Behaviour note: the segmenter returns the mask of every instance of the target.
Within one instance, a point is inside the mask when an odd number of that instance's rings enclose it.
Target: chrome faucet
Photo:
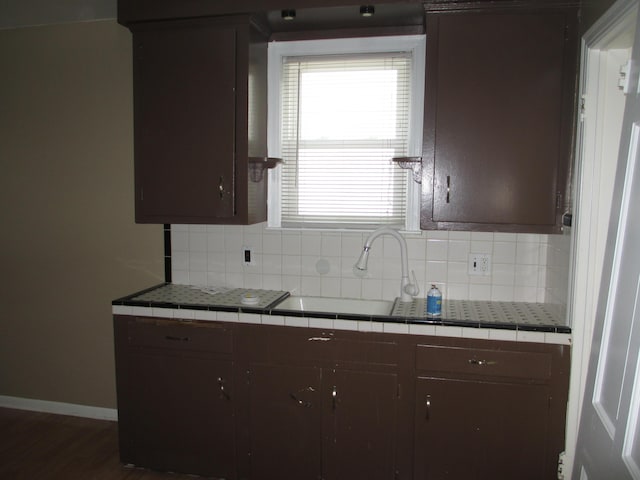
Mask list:
[[[400,245],[401,253],[401,265],[402,269],[401,278],[401,302],[412,302],[412,297],[419,294],[419,288],[415,274],[412,270],[414,283],[410,283],[409,279],[408,270],[407,243],[403,236],[397,231],[389,227],[380,227],[371,233],[366,240],[362,253],[353,268],[354,274],[360,277],[364,276],[364,272],[366,272],[370,248],[374,240],[379,236],[387,234],[392,236],[397,239]]]

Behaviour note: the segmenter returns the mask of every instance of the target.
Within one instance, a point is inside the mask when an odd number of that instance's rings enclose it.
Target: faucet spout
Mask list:
[[[354,272],[362,276],[367,269],[367,265],[369,253],[371,246],[375,239],[382,235],[390,235],[397,239],[400,245],[401,255],[401,301],[406,302],[412,301],[412,297],[418,295],[419,289],[414,272],[414,283],[410,283],[408,272],[408,263],[407,246],[406,241],[402,235],[396,230],[385,226],[377,229],[369,235],[365,242],[363,250],[358,260],[354,266]]]

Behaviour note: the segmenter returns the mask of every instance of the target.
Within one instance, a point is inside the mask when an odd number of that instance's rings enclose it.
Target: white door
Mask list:
[[[631,69],[627,74],[628,84],[611,216],[594,334],[573,470],[573,479],[589,480],[605,479],[609,480],[640,479],[640,217],[640,95],[638,91],[638,69],[640,65],[640,29],[636,20],[636,34],[632,51]]]

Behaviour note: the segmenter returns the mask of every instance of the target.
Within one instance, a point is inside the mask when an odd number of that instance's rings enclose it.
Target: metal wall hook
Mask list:
[[[390,160],[403,169],[411,169],[412,171],[413,180],[420,185],[422,182],[422,157],[395,157]]]
[[[278,158],[270,157],[249,157],[249,175],[251,182],[258,183],[262,181],[264,174],[264,170],[274,168],[280,163],[282,163],[282,159]]]

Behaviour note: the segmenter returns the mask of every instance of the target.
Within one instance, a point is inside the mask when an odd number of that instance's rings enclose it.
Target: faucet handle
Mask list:
[[[411,272],[413,277],[413,283],[411,283],[407,284],[404,288],[404,292],[412,296],[416,296],[419,294],[420,290],[415,273],[416,272],[412,270]]]

